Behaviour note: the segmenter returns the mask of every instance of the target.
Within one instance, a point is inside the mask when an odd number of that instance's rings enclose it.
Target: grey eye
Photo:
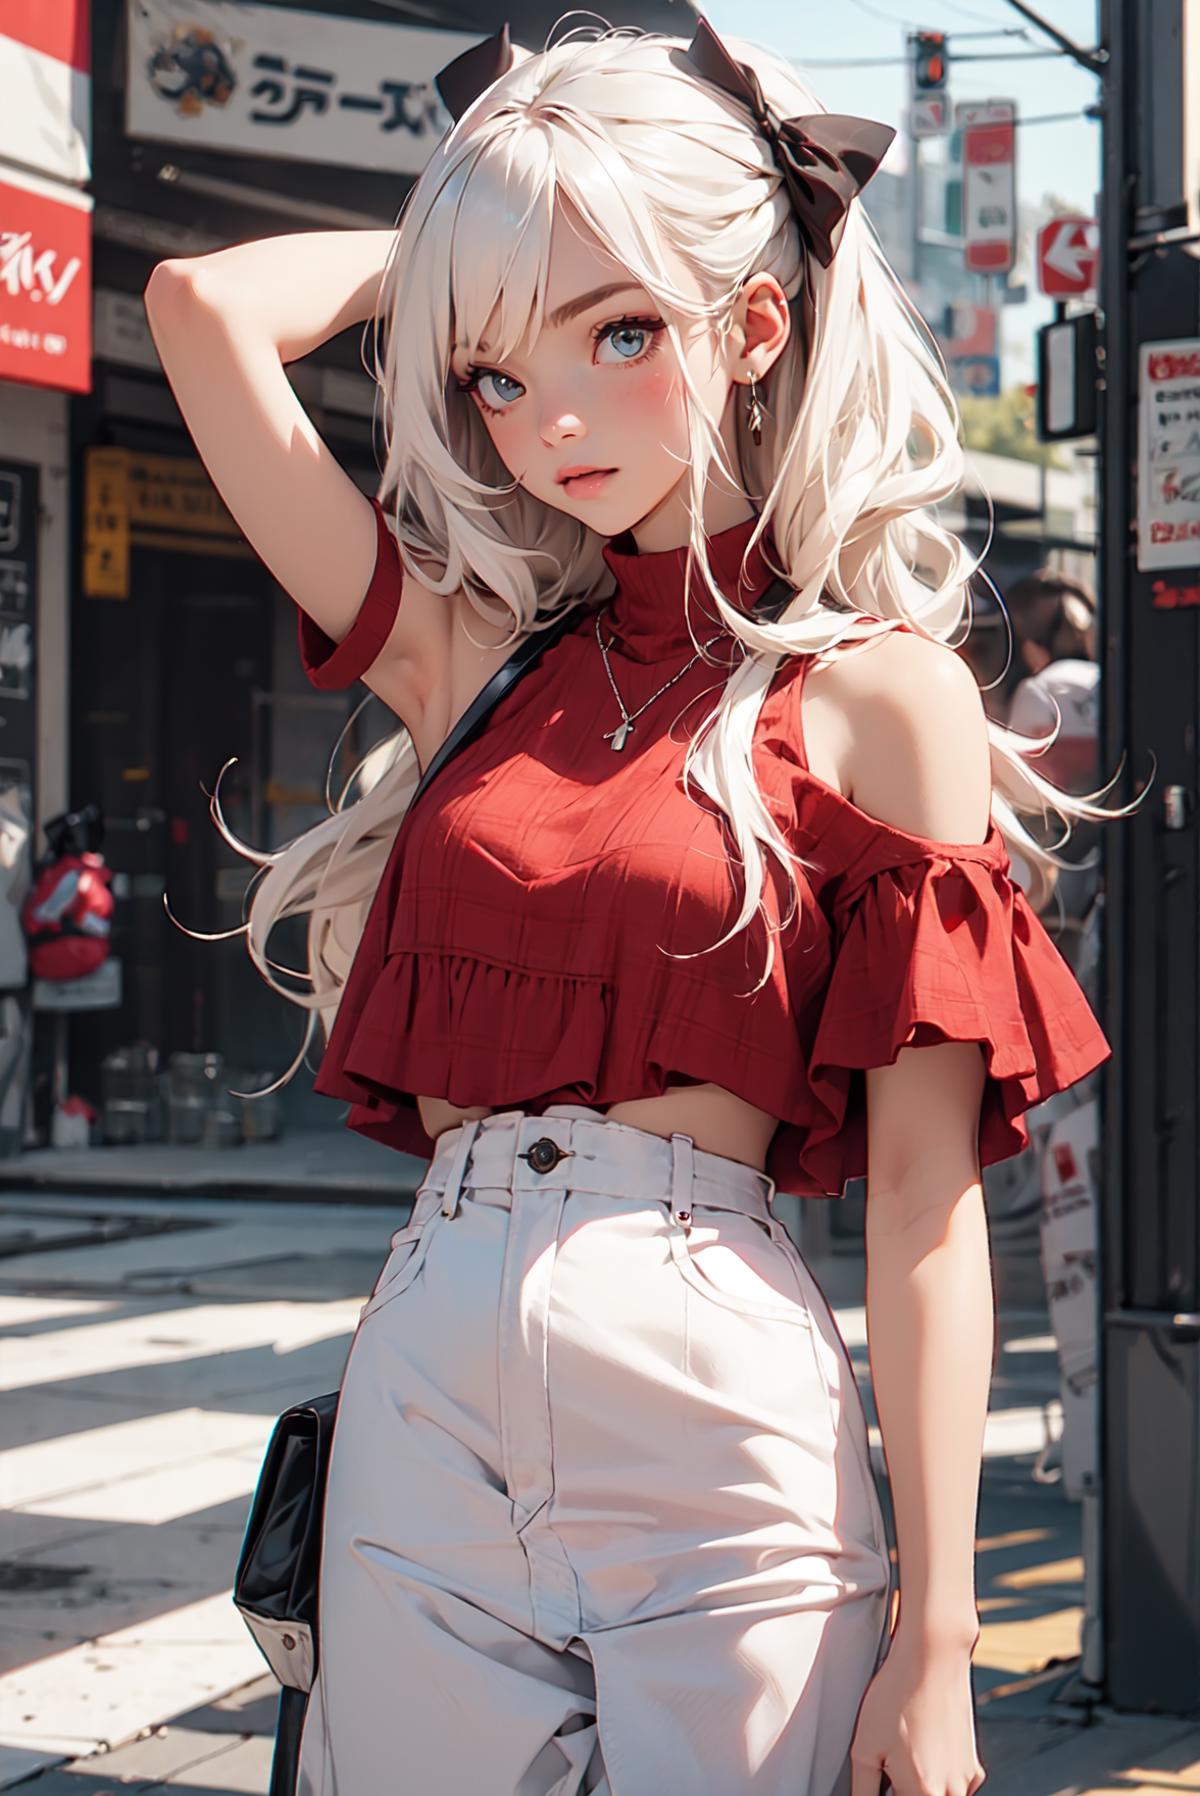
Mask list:
[[[635,358],[643,349],[650,334],[646,327],[627,325],[611,331],[603,340],[601,347],[605,344],[611,344],[620,359],[630,360]]]
[[[479,376],[477,386],[485,402],[493,405],[494,409],[504,409],[523,394],[525,390],[521,384],[510,377],[496,373],[484,373]],[[485,383],[491,383],[491,392],[484,391]]]

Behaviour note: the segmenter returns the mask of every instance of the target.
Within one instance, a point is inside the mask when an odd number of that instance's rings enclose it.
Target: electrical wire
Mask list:
[[[984,25],[990,25],[994,23],[982,14],[960,4],[958,0],[942,0],[943,4],[947,6],[950,10]]]
[[[1027,51],[1004,51],[981,53],[970,52],[963,55],[950,55],[946,58],[949,63],[1000,62],[1027,60],[1066,59],[1074,61],[1067,51],[1059,49],[1043,49]]]
[[[1046,49],[1022,52],[968,53],[964,55],[948,54],[946,60],[949,65],[968,63],[999,62],[1017,60],[1071,59],[1066,51]],[[812,58],[794,59],[804,68],[825,68],[908,67],[911,61],[910,57],[893,55],[874,58]]]
[[[899,25],[905,30],[915,31],[920,28],[915,20],[890,11],[886,12],[869,0],[850,0],[852,4],[867,16],[888,24]],[[1033,41],[1028,27],[997,26],[989,30],[952,33],[956,41],[983,39],[991,37],[1014,37],[1029,42]],[[982,16],[967,12],[964,16],[977,18]],[[949,4],[951,0],[941,0],[941,5]],[[954,8],[961,12],[962,8]]]
[[[1066,123],[1082,120],[1090,122],[1098,122],[1098,115],[1086,107],[1075,111],[1045,115],[1035,115],[1028,117],[1017,116],[1013,122],[1015,128],[1024,128],[1030,126],[1057,123]]]
[[[852,0],[852,4],[867,16],[891,25],[898,25],[905,29],[909,28],[909,21],[896,14],[886,12],[871,4],[871,0]]]

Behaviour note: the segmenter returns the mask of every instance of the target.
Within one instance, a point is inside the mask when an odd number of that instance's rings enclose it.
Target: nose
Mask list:
[[[540,429],[542,440],[549,449],[566,442],[580,440],[587,435],[586,427],[580,417],[568,408],[550,406],[543,418]]]

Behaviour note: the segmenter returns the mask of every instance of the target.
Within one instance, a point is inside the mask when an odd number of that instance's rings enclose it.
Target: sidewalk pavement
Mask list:
[[[179,1198],[206,1196],[245,1200],[276,1199],[299,1203],[392,1203],[415,1192],[426,1163],[337,1126],[320,1129],[288,1129],[277,1139],[241,1143],[229,1149],[155,1143],[125,1146],[105,1145],[82,1149],[37,1148],[0,1162],[0,1200],[32,1189],[118,1197],[159,1193]]]
[[[43,1796],[116,1796],[116,1791],[266,1792],[277,1688],[230,1601],[232,1574],[264,1446],[277,1413],[293,1400],[337,1387],[359,1309],[409,1200],[380,1189],[361,1202],[326,1201],[313,1183],[301,1203],[180,1194],[107,1197],[57,1191],[0,1191],[0,1387],[7,1391],[0,1443],[0,1787]],[[1200,1728],[1193,1720],[1111,1713],[1077,1675],[1082,1586],[1078,1505],[1032,1475],[1035,1459],[1060,1427],[1057,1372],[1044,1309],[1004,1307],[986,1443],[976,1558],[982,1637],[972,1668],[988,1796],[1175,1796],[1200,1789]],[[886,1474],[868,1386],[861,1258],[839,1255],[813,1263],[860,1375],[881,1491]],[[404,1185],[394,1156],[384,1163],[398,1195]]]

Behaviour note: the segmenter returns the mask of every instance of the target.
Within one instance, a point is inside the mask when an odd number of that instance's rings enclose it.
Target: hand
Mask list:
[[[851,1750],[852,1782],[850,1796],[881,1796],[881,1778],[895,1796],[974,1796],[987,1777],[977,1755],[970,1681],[970,1653],[965,1649],[922,1651],[895,1638],[885,1660],[868,1687],[861,1703]]]

